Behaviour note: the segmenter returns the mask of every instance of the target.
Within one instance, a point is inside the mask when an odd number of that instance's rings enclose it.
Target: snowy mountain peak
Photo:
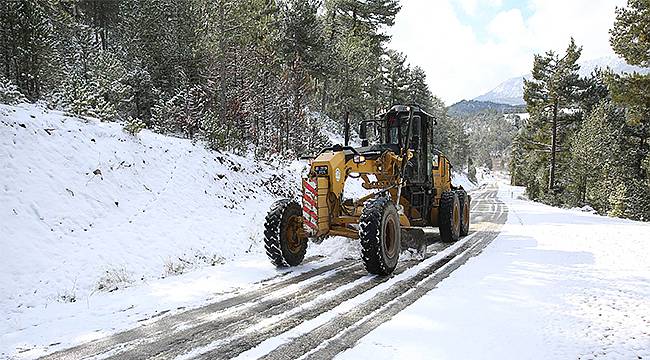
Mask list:
[[[523,101],[523,94],[524,78],[531,75],[526,75],[524,76],[514,77],[503,82],[489,92],[475,98],[474,100],[483,101],[513,105],[522,105],[526,102]]]
[[[513,105],[521,105],[525,104],[523,97],[523,91],[524,79],[530,79],[531,73],[511,78],[506,80],[490,91],[475,98],[474,100],[483,101]],[[645,73],[649,73],[650,69],[630,65],[620,58],[612,56],[607,56],[581,62],[579,72],[580,76],[588,76],[597,68],[605,69],[609,68],[616,73],[630,73],[634,72]]]

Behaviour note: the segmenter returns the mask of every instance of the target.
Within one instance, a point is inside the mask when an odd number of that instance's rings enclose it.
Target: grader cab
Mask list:
[[[451,165],[448,159],[431,145],[435,122],[434,117],[416,105],[396,105],[376,119],[362,122],[360,130],[363,146],[358,148],[338,145],[322,149],[311,161],[309,173],[303,180],[302,202],[285,198],[273,204],[266,218],[265,227],[265,249],[272,263],[279,267],[296,266],[304,259],[309,238],[320,239],[330,236],[341,236],[360,240],[365,267],[371,274],[388,275],[395,269],[402,248],[415,248],[422,252],[426,249],[423,227],[439,227],[441,242],[453,242],[468,233],[470,198],[462,187],[453,186],[451,180]],[[369,194],[357,199],[344,199],[344,189],[347,178],[359,178]],[[369,129],[373,129],[378,143],[369,146],[366,136]]]

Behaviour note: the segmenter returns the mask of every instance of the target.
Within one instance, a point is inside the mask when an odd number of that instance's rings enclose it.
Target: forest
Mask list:
[[[531,81],[525,81],[524,96],[531,119],[521,126],[514,139],[510,167],[513,184],[526,186],[528,195],[533,199],[557,206],[589,206],[599,213],[639,220],[650,220],[650,88],[650,75],[632,74],[615,74],[605,69],[597,70],[588,78],[579,77],[577,64],[582,49],[572,38],[564,53],[548,52],[535,56]],[[610,43],[613,50],[630,64],[650,68],[650,2],[638,0],[628,0],[628,7],[617,9],[614,26],[610,30]]]
[[[602,214],[642,220],[650,220],[650,80],[647,74],[618,75],[601,68],[587,78],[578,76],[581,48],[572,38],[564,53],[550,51],[533,57],[532,79],[525,82],[524,96],[530,119],[491,111],[465,116],[448,116],[446,105],[428,89],[425,71],[389,46],[389,31],[401,7],[399,0],[18,0],[0,2],[0,103],[35,102],[76,115],[124,124],[124,130],[134,135],[143,129],[203,141],[210,149],[253,154],[258,160],[273,157],[292,159],[315,151],[329,142],[321,128],[342,134],[344,117],[349,116],[353,132],[361,120],[372,118],[397,103],[420,103],[439,120],[432,143],[449,156],[457,169],[467,171],[472,179],[477,165],[491,167],[496,159],[509,164],[513,184],[526,186],[529,198],[557,206],[590,207]],[[646,1],[628,0],[628,7],[618,9],[610,32],[612,49],[630,64],[650,67],[649,5]]]
[[[125,130],[135,133],[144,128],[168,134],[203,140],[212,148],[242,153],[252,151],[258,159],[274,155],[291,158],[325,145],[327,140],[319,129],[324,127],[340,133],[343,119],[348,113],[353,131],[360,120],[372,118],[395,103],[418,102],[442,119],[438,146],[453,153],[457,145],[450,146],[448,133],[455,132],[457,138],[463,138],[462,125],[448,126],[443,103],[430,93],[423,69],[408,63],[405,55],[387,48],[388,31],[400,9],[399,0],[107,0],[19,0],[0,3],[0,100],[17,102],[23,98],[78,115],[125,123]],[[461,165],[465,163],[462,155],[453,155]]]

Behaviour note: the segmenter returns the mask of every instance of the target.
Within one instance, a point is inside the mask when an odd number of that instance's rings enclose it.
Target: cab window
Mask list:
[[[387,143],[390,144],[402,144],[401,139],[406,136],[408,129],[408,115],[403,115],[398,118],[397,115],[391,115],[388,120]]]

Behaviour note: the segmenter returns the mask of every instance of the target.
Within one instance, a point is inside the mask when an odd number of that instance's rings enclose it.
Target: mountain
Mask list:
[[[479,113],[485,112],[512,113],[525,112],[525,105],[513,105],[488,101],[468,100],[463,100],[448,107],[448,114],[457,117],[463,117]]]
[[[473,100],[481,102],[488,102],[515,105],[524,105],[523,95],[524,77],[530,78],[529,74],[524,76],[514,77],[503,82],[495,88],[487,93],[477,97]]]
[[[476,101],[497,103],[513,105],[522,105],[525,103],[523,99],[523,92],[524,78],[530,79],[532,74],[527,74],[520,76],[511,78],[506,80],[490,91],[475,98]],[[629,65],[621,58],[610,56],[584,61],[580,63],[580,76],[588,76],[597,68],[609,68],[616,73],[627,73],[638,72],[643,74],[650,73],[650,69]]]

